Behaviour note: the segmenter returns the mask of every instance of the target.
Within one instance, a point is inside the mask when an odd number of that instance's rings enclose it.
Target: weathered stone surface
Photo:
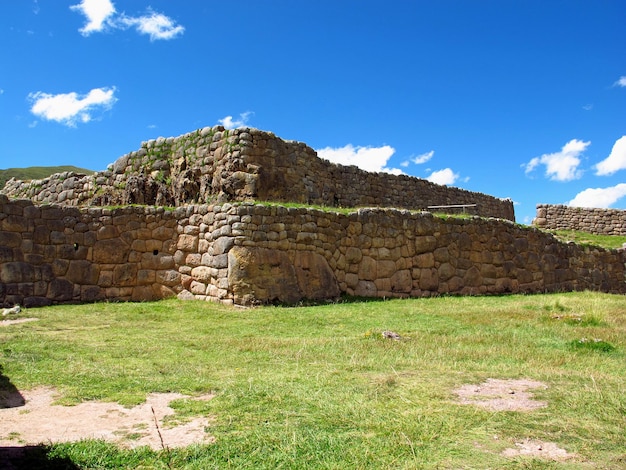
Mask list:
[[[299,289],[294,266],[285,252],[261,248],[233,247],[228,254],[228,283],[234,293],[235,301],[239,300],[244,304],[254,303],[255,301],[295,303],[303,298],[303,294]]]
[[[574,230],[603,235],[626,235],[626,211],[618,209],[584,208],[561,205],[553,205],[541,204],[537,206],[536,218],[533,221],[533,225],[544,229],[561,230]]]
[[[68,301],[73,299],[74,285],[70,281],[63,279],[53,279],[49,285],[48,296],[51,300],[58,302]]]
[[[325,258],[318,254],[310,251],[296,252],[294,263],[295,271],[298,283],[298,294],[302,293],[305,298],[315,300],[339,298],[340,292],[336,277],[330,268]]]
[[[32,198],[35,202],[62,203],[70,206],[99,205],[149,204],[179,206],[216,199],[223,202],[235,200],[251,200],[291,201],[331,206],[356,207],[372,205],[422,210],[431,205],[444,205],[452,201],[457,204],[476,204],[475,209],[479,215],[515,220],[512,201],[451,187],[441,186],[419,178],[367,172],[352,166],[335,165],[319,158],[314,150],[299,142],[285,141],[270,133],[256,130],[250,134],[236,130],[227,138],[215,140],[213,136],[221,134],[225,130],[218,125],[208,133],[193,132],[175,138],[144,142],[139,150],[120,157],[113,165],[113,170],[84,175],[67,172],[34,182],[9,181],[2,192],[11,196]],[[314,223],[315,228],[302,230],[304,240],[318,234],[318,228],[330,227],[330,220],[322,218]],[[415,229],[428,233],[431,222],[425,219]],[[49,212],[45,215],[53,220],[60,220],[60,215]],[[185,154],[193,158],[181,157],[180,148],[186,148]],[[16,216],[21,216],[24,211],[17,206]]]
[[[13,284],[25,282],[31,282],[35,280],[35,270],[33,266],[24,262],[10,262],[0,265],[0,280],[6,284]]]
[[[93,261],[97,263],[108,264],[119,263],[123,263],[127,261],[129,252],[129,246],[120,239],[118,238],[112,238],[99,241],[96,242],[93,247]]]
[[[86,260],[73,260],[69,262],[69,266],[67,272],[66,279],[75,284],[89,284],[96,285],[99,277],[99,268],[92,263]]]
[[[12,202],[0,194],[0,221],[27,213],[33,216],[23,231],[0,230],[0,284],[0,304],[31,303],[107,300],[154,299],[172,295],[247,305],[274,302],[295,303],[305,298],[326,299],[345,294],[382,297],[428,296],[449,293],[465,295],[518,292],[543,292],[589,289],[626,294],[626,251],[601,249],[560,243],[545,232],[491,219],[444,219],[408,211],[366,209],[347,215],[302,208],[255,205],[189,205],[170,211],[155,207],[69,209],[43,205],[32,210],[32,203],[26,200]],[[15,218],[8,227],[21,228]]]

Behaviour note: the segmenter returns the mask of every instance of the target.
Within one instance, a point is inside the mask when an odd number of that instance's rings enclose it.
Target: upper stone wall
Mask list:
[[[541,204],[537,206],[536,218],[533,221],[533,225],[543,229],[566,230],[575,230],[602,235],[626,235],[626,211],[615,209],[587,208],[573,207],[562,205],[553,205]]]
[[[374,206],[424,210],[431,206],[460,205],[477,205],[466,209],[469,214],[515,220],[512,201],[462,189],[434,184],[426,180],[408,176],[366,172],[354,166],[337,165],[319,158],[314,150],[301,142],[285,141],[268,132],[247,128],[228,130],[219,126],[201,129],[175,138],[160,138],[142,143],[141,148],[121,157],[105,171],[89,175],[61,173],[42,180],[27,182],[10,180],[1,192],[12,198],[28,198],[37,203],[56,203],[75,206],[90,205],[103,206],[137,204],[180,206],[188,204],[254,200],[303,203],[335,207],[355,207]]]

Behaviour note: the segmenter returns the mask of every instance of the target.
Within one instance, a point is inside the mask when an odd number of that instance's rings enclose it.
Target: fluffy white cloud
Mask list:
[[[626,136],[623,136],[616,141],[609,156],[604,160],[595,165],[597,175],[611,175],[619,170],[626,169]]]
[[[445,169],[434,171],[426,179],[431,182],[442,185],[451,185],[455,183],[459,177],[459,174],[453,172],[453,170],[449,168],[445,168]]]
[[[107,19],[110,19],[116,11],[113,4],[110,0],[82,0],[80,4],[70,6],[70,9],[81,12],[86,17],[87,21],[84,27],[78,30],[85,36],[87,36],[92,33],[102,31],[107,27]]]
[[[391,156],[395,153],[395,149],[387,145],[379,147],[364,147],[360,146],[354,147],[351,143],[343,147],[337,148],[328,147],[321,149],[317,149],[318,157],[343,165],[354,165],[364,170],[372,172],[385,172],[395,174],[403,174],[402,170],[393,168],[387,168],[386,165]]]
[[[529,163],[525,165],[525,170],[527,174],[533,171],[538,165],[546,165],[546,174],[551,180],[560,181],[568,181],[580,178],[583,172],[577,168],[581,162],[580,156],[592,142],[585,142],[577,139],[573,139],[562,147],[560,152],[548,154],[533,158]]]
[[[434,151],[432,149],[431,151],[421,154],[411,158],[411,161],[416,164],[423,164],[429,161],[434,155]]]
[[[134,27],[141,34],[149,35],[151,41],[158,40],[167,40],[172,39],[183,33],[185,28],[181,25],[177,25],[175,21],[161,13],[157,13],[149,9],[146,15],[140,16],[128,16],[124,14],[116,15],[116,11],[113,3],[109,0],[82,0],[80,4],[74,5],[70,7],[72,10],[80,12],[85,16],[87,21],[84,27],[78,30],[85,36],[87,36],[94,32],[101,32],[108,28],[123,29]]]
[[[626,87],[626,76],[621,76],[614,84],[615,86]]]
[[[615,186],[606,188],[588,188],[577,194],[567,205],[571,206],[593,208],[607,208],[626,195],[626,183],[621,183]]]
[[[75,92],[54,95],[42,92],[41,91],[29,94],[29,98],[32,103],[31,112],[42,119],[55,121],[71,127],[73,127],[79,122],[85,123],[90,121],[94,112],[99,109],[109,109],[117,100],[114,95],[116,90],[114,87],[92,89],[87,95],[80,95]]]
[[[233,129],[245,126],[253,112],[250,111],[240,114],[238,119],[233,119],[233,116],[227,116],[223,119],[219,119],[218,122],[227,129]]]
[[[151,41],[158,40],[167,40],[172,39],[184,32],[184,27],[175,23],[172,19],[162,14],[150,11],[148,15],[137,17],[127,17],[125,16],[120,19],[120,23],[129,27],[135,27],[139,33],[149,35]]]

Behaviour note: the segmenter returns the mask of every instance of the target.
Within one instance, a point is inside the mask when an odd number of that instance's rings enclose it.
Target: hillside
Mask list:
[[[94,171],[72,166],[51,166],[47,167],[37,166],[36,167],[18,168],[0,169],[0,189],[2,189],[7,181],[14,177],[20,180],[27,181],[37,179],[42,179],[56,173],[60,173],[70,171],[78,173],[90,174]]]

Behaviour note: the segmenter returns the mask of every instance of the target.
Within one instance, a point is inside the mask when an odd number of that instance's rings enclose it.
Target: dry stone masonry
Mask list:
[[[553,205],[541,204],[537,206],[536,217],[532,224],[542,229],[565,230],[574,230],[603,235],[626,235],[626,211],[615,209],[585,208],[565,206],[566,205]]]
[[[345,294],[369,297],[415,297],[451,294],[459,295],[548,292],[591,289],[604,292],[625,293],[625,251],[565,245],[543,231],[496,219],[437,217],[429,213],[390,209],[363,209],[346,214],[318,210],[249,203],[199,204],[173,208],[134,206],[113,209],[56,205],[37,205],[26,199],[11,200],[0,194],[0,305],[36,306],[70,302],[145,300],[176,296],[185,299],[213,300],[240,305],[278,302],[295,303],[303,299],[326,300]]]
[[[231,131],[214,126],[175,138],[162,138],[142,143],[141,148],[120,158],[105,171],[86,176],[67,172],[32,182],[9,181],[0,196],[0,306],[24,305],[28,307],[73,302],[150,300],[176,296],[183,299],[213,300],[231,304],[296,303],[304,299],[333,300],[344,294],[367,297],[420,297],[448,294],[462,295],[593,290],[625,294],[625,250],[608,250],[562,243],[546,232],[514,224],[513,202],[482,194],[438,185],[417,178],[369,172],[324,161],[303,143],[282,140],[270,133],[247,128]],[[447,205],[470,205],[475,214],[468,219],[433,215],[424,208]],[[328,210],[284,207],[280,202],[295,202],[325,206]],[[330,208],[376,206],[340,212]],[[549,219],[547,206],[536,221]]]
[[[438,185],[419,178],[367,172],[353,166],[336,165],[318,158],[315,151],[301,142],[285,141],[268,132],[247,128],[228,130],[218,126],[205,128],[176,138],[161,138],[141,143],[141,148],[120,158],[105,171],[89,175],[62,173],[45,179],[28,182],[9,181],[2,192],[13,198],[28,198],[37,203],[55,203],[75,206],[90,205],[103,206],[137,204],[176,206],[244,201],[271,201],[294,202],[332,207],[355,207],[374,206],[424,210],[431,206],[472,205],[465,210],[470,214],[514,220],[513,201],[457,188]]]

